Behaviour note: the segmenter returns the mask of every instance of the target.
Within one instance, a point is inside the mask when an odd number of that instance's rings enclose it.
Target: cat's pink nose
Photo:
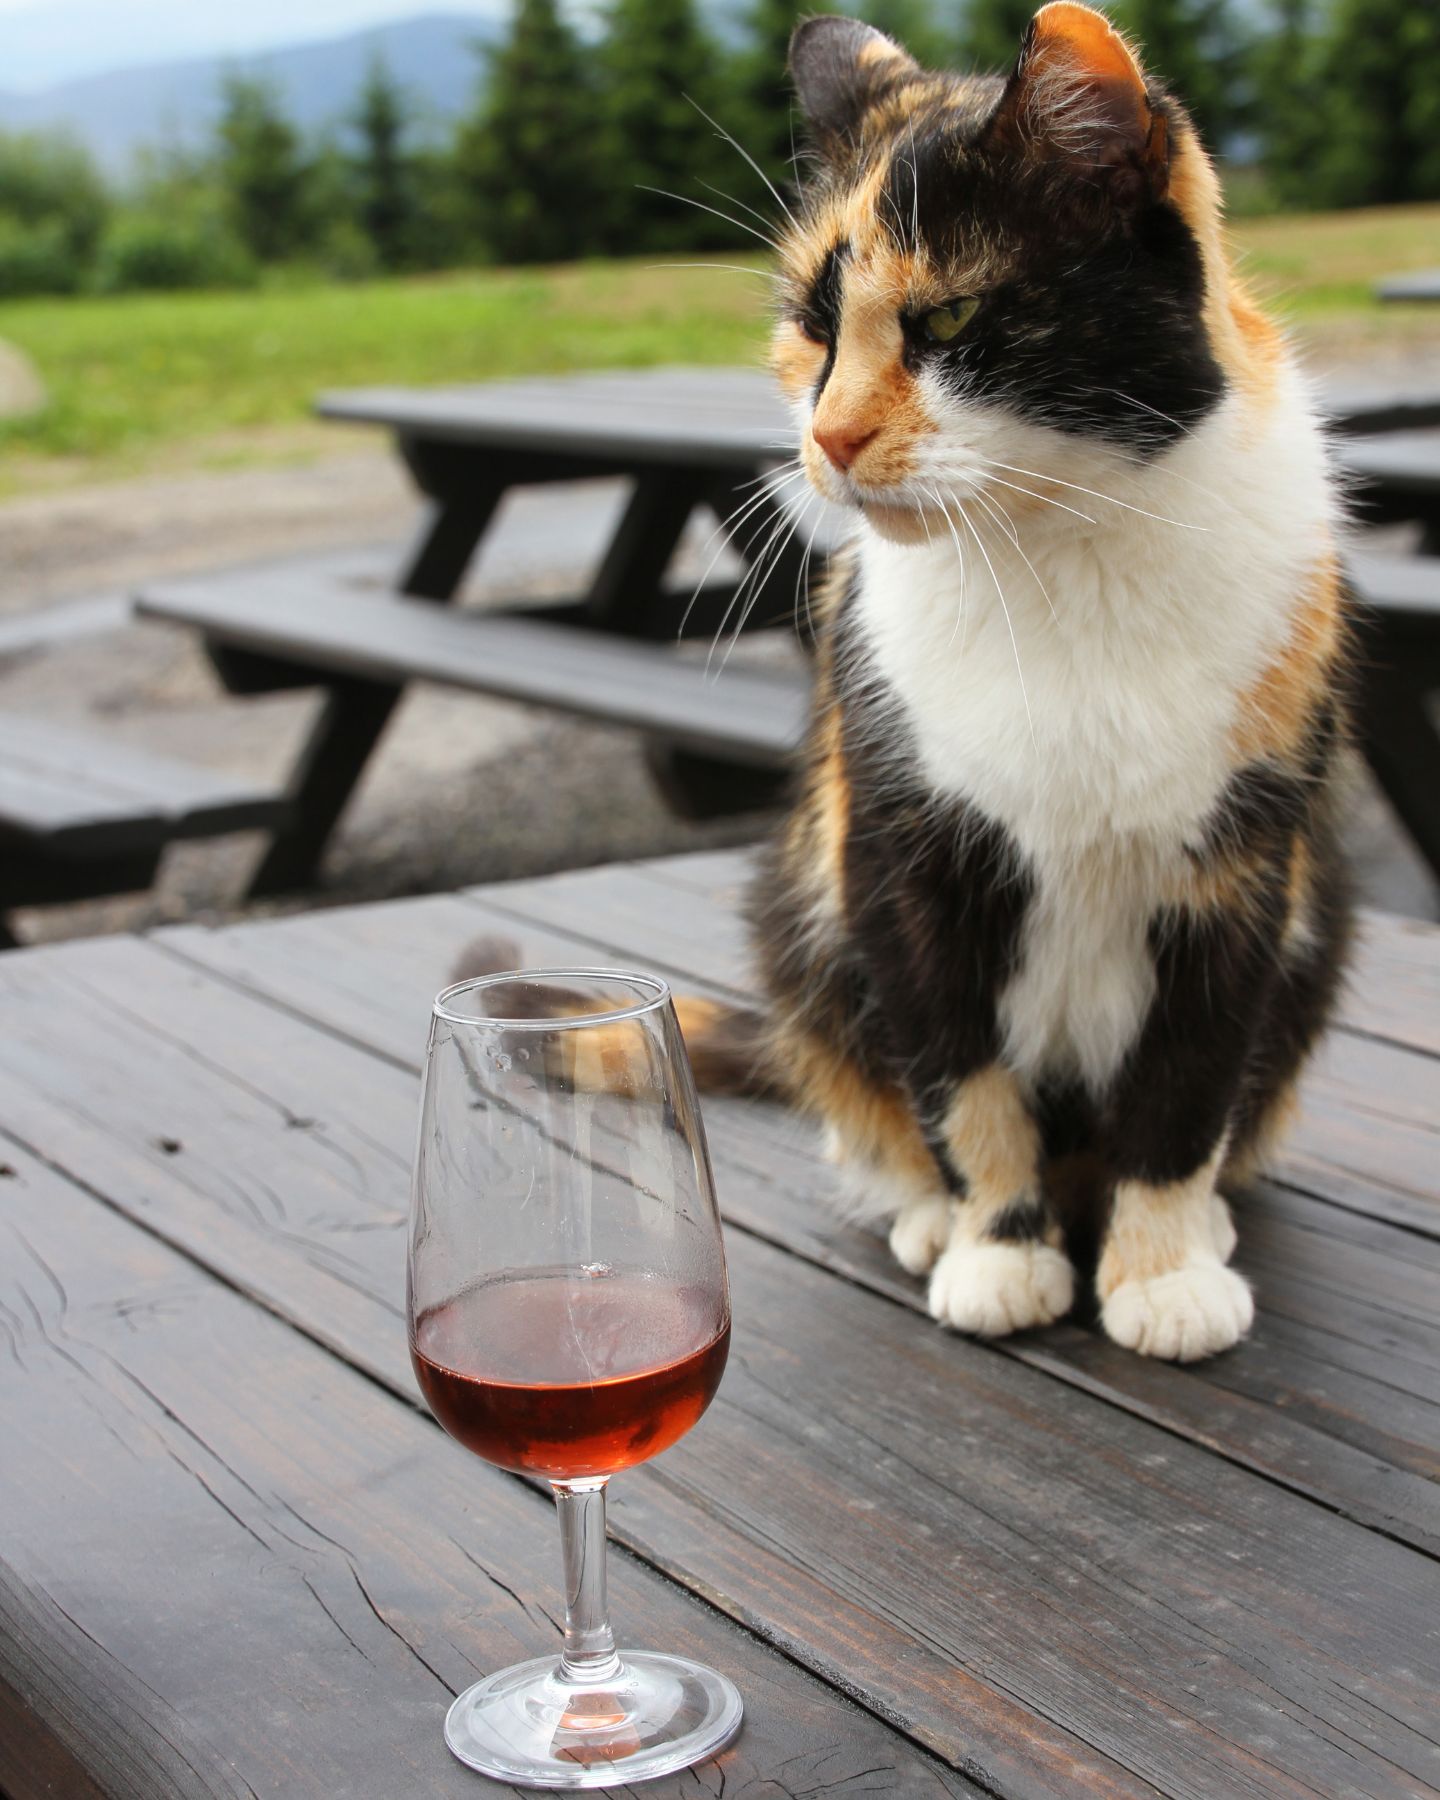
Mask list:
[[[828,428],[813,427],[813,435],[826,457],[836,469],[843,473],[848,470],[860,452],[877,434],[876,429],[866,430],[845,424]]]

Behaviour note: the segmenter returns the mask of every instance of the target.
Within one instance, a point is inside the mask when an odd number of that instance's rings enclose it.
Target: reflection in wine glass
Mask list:
[[[660,1453],[696,1424],[720,1384],[731,1324],[718,1208],[689,1065],[665,984],[654,977],[605,971],[567,970],[482,977],[446,990],[434,1006],[423,1088],[407,1270],[412,1365],[431,1409],[449,1434],[488,1462],[550,1481],[560,1517],[566,1591],[564,1653],[500,1671],[458,1696],[446,1720],[446,1741],[461,1761],[500,1779],[561,1789],[626,1783],[686,1767],[724,1746],[741,1724],[741,1699],[727,1678],[677,1655],[615,1650],[605,1602],[605,1483],[611,1475]]]

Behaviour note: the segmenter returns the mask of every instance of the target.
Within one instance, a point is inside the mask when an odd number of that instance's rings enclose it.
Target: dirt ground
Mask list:
[[[376,580],[397,563],[420,518],[415,496],[388,449],[369,444],[304,466],[206,473],[49,493],[0,505],[0,709],[86,724],[101,734],[280,785],[304,737],[316,700],[306,692],[236,700],[223,696],[197,644],[183,633],[130,621],[125,595],[153,578],[301,554],[344,554]],[[317,889],[256,908],[243,901],[244,882],[263,845],[253,835],[173,847],[153,893],[21,913],[14,922],[29,942],[143,927],[184,919],[219,921],[246,915],[439,890],[593,863],[747,841],[764,825],[753,819],[700,827],[675,820],[655,791],[635,737],[520,707],[425,688],[408,692],[346,812]],[[514,496],[468,585],[476,595],[515,597],[573,592],[624,496],[612,483]],[[1372,902],[1424,917],[1440,918],[1440,890],[1364,779],[1355,795],[1350,835],[1363,895]],[[701,569],[706,523],[693,529],[675,574],[692,582]]]

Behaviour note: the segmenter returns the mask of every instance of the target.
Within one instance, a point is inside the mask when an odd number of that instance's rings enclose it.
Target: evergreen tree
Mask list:
[[[1037,8],[1036,0],[969,0],[962,20],[961,41],[962,59],[969,65],[986,72],[1008,72],[1015,64],[1027,28]]]
[[[1440,10],[1432,0],[1339,0],[1322,53],[1319,90],[1325,97],[1325,131],[1315,157],[1310,205],[1382,204],[1440,198]]]
[[[225,80],[223,109],[218,128],[218,171],[235,230],[252,253],[263,261],[282,259],[300,247],[305,234],[307,172],[297,133],[282,112],[273,87],[266,81],[235,74]]]
[[[1221,151],[1234,130],[1245,121],[1247,110],[1246,79],[1250,52],[1230,0],[1122,0],[1114,9],[1116,22],[1137,44],[1146,72],[1178,97],[1195,123],[1207,148],[1213,153]]]
[[[1315,162],[1327,131],[1322,108],[1317,104],[1316,87],[1319,77],[1315,0],[1273,0],[1263,35],[1258,39],[1253,53],[1254,124],[1269,193],[1279,205],[1302,208],[1314,204]]]
[[[476,233],[487,254],[503,262],[547,262],[579,256],[597,247],[597,112],[587,56],[553,0],[517,0],[508,37],[490,57],[483,91],[474,115],[461,126],[456,145],[456,168]]]
[[[900,44],[925,68],[943,69],[953,64],[953,34],[948,38],[940,29],[932,0],[862,0],[853,8],[859,17]]]
[[[353,162],[359,223],[372,244],[380,265],[388,270],[403,267],[412,257],[417,200],[413,172],[405,141],[410,121],[404,94],[394,80],[383,58],[377,54],[372,60],[358,107],[351,121],[359,140],[359,152]]]
[[[718,51],[702,27],[694,0],[612,0],[600,54],[602,123],[599,164],[605,177],[606,248],[624,254],[751,243],[748,214],[715,189],[745,192],[734,171],[746,172],[744,162],[697,110],[697,105],[718,120],[725,103],[718,78]],[[714,207],[747,224],[726,223],[700,207]]]
[[[737,124],[724,121],[782,193],[795,182],[792,160],[802,136],[788,71],[788,48],[796,23],[811,10],[803,0],[755,0],[744,19],[747,43],[735,62],[731,85],[737,96]],[[763,210],[770,197],[752,202]],[[735,190],[750,198],[748,188]]]

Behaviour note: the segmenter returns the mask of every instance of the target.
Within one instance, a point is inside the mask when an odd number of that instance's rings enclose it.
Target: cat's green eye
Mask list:
[[[932,342],[947,343],[957,337],[973,316],[980,304],[977,297],[964,297],[952,301],[927,313],[923,320],[926,336]]]

